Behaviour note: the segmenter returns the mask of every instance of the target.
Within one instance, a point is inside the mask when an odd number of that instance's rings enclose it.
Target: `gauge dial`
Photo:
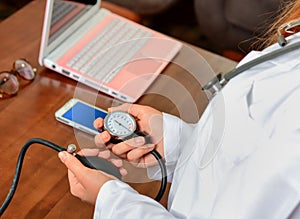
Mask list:
[[[125,137],[130,135],[134,133],[136,129],[136,123],[135,118],[126,112],[120,111],[115,111],[110,113],[105,117],[104,122],[104,129],[108,131],[111,135],[118,137]]]

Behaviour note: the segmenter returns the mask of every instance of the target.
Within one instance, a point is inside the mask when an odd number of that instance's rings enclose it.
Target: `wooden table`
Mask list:
[[[0,203],[4,200],[11,185],[19,152],[23,145],[28,139],[37,137],[46,139],[64,147],[71,143],[93,147],[93,137],[86,135],[56,121],[54,117],[54,112],[69,99],[75,96],[96,104],[104,108],[121,103],[105,95],[83,86],[79,85],[74,81],[38,65],[38,56],[45,0],[35,0],[30,3],[7,19],[0,23],[0,66],[1,70],[11,70],[13,61],[19,58],[27,58],[38,70],[36,79],[30,84],[22,83],[19,93],[15,96],[8,99],[0,100],[0,171],[1,175],[0,182]],[[92,218],[94,207],[72,196],[69,191],[66,170],[58,159],[55,151],[36,144],[31,147],[26,154],[19,184],[15,196],[2,218],[32,218],[36,219],[41,218]],[[203,111],[207,103],[207,98],[201,90],[201,86],[189,72],[182,67],[189,66],[199,70],[199,63],[195,57],[202,55],[217,73],[221,71],[225,72],[234,67],[237,63],[198,48],[193,48],[186,44],[186,48],[181,51],[176,58],[177,64],[172,63],[165,70],[160,78],[152,85],[144,96],[137,103],[153,106],[160,110],[177,115],[190,122],[195,122]],[[131,185],[141,193],[149,196],[154,197],[159,187],[159,182],[135,183],[131,181]],[[170,81],[176,81],[187,93],[179,93],[175,86],[170,86]],[[192,99],[192,106],[196,105],[197,110],[189,113],[189,103]],[[168,92],[173,95],[168,99],[164,94]],[[209,79],[208,77],[199,73],[200,78]],[[161,202],[166,205],[166,194]]]

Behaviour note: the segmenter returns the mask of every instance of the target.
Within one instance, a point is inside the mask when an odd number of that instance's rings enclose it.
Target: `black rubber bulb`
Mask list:
[[[106,173],[114,176],[120,180],[121,180],[122,177],[118,168],[110,162],[107,160],[103,158],[95,156],[82,156],[78,154],[75,155],[75,156],[83,165],[92,169],[96,169],[102,171]]]

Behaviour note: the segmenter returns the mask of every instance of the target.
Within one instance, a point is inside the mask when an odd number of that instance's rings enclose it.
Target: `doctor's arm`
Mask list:
[[[126,183],[122,182],[107,174],[97,170],[90,169],[84,166],[72,155],[66,152],[60,152],[59,157],[68,169],[68,175],[71,193],[83,201],[88,202],[92,204],[96,204],[94,214],[94,218],[108,218],[112,219],[127,218],[174,218],[162,205],[150,198],[139,194],[128,185]]]

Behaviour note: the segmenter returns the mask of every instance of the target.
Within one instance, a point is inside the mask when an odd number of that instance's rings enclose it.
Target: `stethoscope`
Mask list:
[[[221,73],[217,75],[206,84],[202,89],[207,92],[210,97],[214,96],[233,78],[243,72],[247,70],[264,62],[293,51],[300,48],[300,41],[292,44],[288,46],[288,42],[284,36],[283,32],[291,34],[297,33],[291,29],[300,26],[300,20],[294,20],[289,22],[285,23],[279,27],[277,31],[278,39],[278,43],[280,46],[280,48],[271,52],[261,56],[238,67],[224,74]]]

